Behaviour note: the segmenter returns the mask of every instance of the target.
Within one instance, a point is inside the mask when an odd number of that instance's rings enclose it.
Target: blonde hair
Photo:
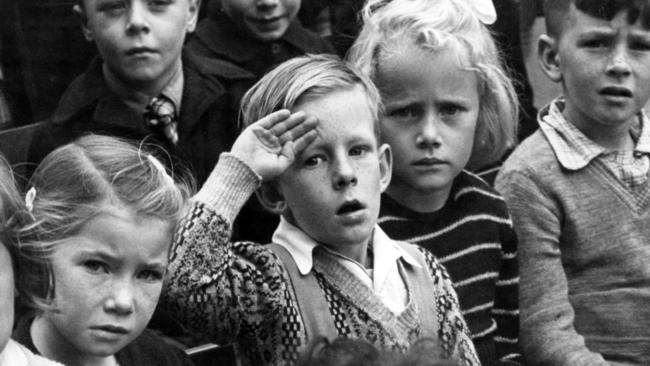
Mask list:
[[[414,44],[423,49],[434,52],[444,48],[456,51],[459,64],[463,67],[476,73],[479,83],[480,106],[477,126],[474,138],[474,146],[468,168],[479,168],[499,160],[507,150],[515,145],[518,116],[518,101],[513,85],[501,62],[495,42],[486,26],[480,21],[470,1],[464,0],[369,0],[362,11],[363,26],[359,36],[352,47],[347,58],[361,73],[376,81],[378,64],[383,60],[395,56],[408,46]]]
[[[13,223],[18,222],[20,213],[24,211],[24,204],[19,192],[9,164],[0,154],[0,244],[6,247],[12,257],[16,257],[16,247],[14,242],[12,233]],[[12,265],[16,267],[16,261],[12,258]]]
[[[19,260],[18,287],[28,306],[38,309],[46,309],[55,296],[54,281],[49,265],[49,258],[56,248],[78,232],[84,223],[110,207],[128,207],[139,215],[153,217],[174,225],[180,220],[190,194],[189,185],[175,182],[149,148],[143,145],[139,146],[118,138],[96,135],[88,135],[61,147],[47,155],[36,170],[30,181],[30,185],[35,191],[35,196],[28,208],[28,214],[32,218],[15,232],[15,238],[20,250]]]
[[[367,78],[348,66],[338,57],[331,55],[307,55],[288,60],[276,67],[261,78],[244,96],[241,103],[241,118],[240,123],[245,127],[271,113],[281,109],[290,109],[298,103],[325,96],[335,91],[352,89],[356,86],[361,86],[368,99],[368,105],[375,120],[375,130],[378,136],[379,132],[378,119],[381,106],[381,99],[375,85]]]

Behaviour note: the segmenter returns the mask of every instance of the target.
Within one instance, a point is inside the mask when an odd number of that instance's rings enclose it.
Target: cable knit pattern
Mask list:
[[[286,365],[293,364],[308,341],[294,294],[285,268],[276,255],[262,245],[248,242],[230,243],[230,218],[223,217],[218,207],[212,208],[201,202],[195,202],[178,229],[171,255],[168,278],[160,305],[178,317],[180,321],[203,339],[223,343],[233,342],[243,365]],[[367,339],[378,347],[404,351],[421,336],[416,304],[410,303],[405,311],[398,316],[393,315],[371,290],[352,277],[345,268],[329,256],[314,255],[315,275],[328,303],[331,317],[340,336]],[[459,360],[462,366],[480,365],[463,319],[449,278],[443,267],[427,252],[426,259],[434,284],[437,301],[440,343],[447,356]],[[228,183],[220,189],[209,180],[207,184],[214,195],[244,203],[246,195],[232,195],[232,184],[239,184],[230,178]],[[233,165],[239,164],[233,159],[223,159],[223,154],[216,169],[221,175],[234,173]],[[232,203],[222,202],[229,207]],[[218,185],[225,185],[222,179]]]
[[[383,230],[392,238],[418,244],[435,255],[450,273],[459,298],[463,315],[472,333],[472,339],[483,365],[506,364],[525,364],[518,345],[519,328],[517,239],[504,200],[498,193],[481,179],[464,170],[455,179],[447,201],[441,209],[431,213],[416,212],[402,205],[387,195],[382,196],[382,205],[379,222]]]

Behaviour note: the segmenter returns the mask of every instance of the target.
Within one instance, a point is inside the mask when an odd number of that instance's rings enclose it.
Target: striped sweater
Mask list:
[[[251,170],[229,154],[222,154],[216,167],[178,229],[170,255],[167,279],[159,307],[173,315],[186,327],[206,340],[222,343],[234,343],[241,365],[293,365],[309,341],[299,310],[299,300],[293,290],[284,265],[276,255],[265,246],[249,242],[231,243],[230,223],[258,183]],[[314,255],[314,274],[328,304],[330,314],[322,315],[332,318],[338,334],[343,337],[365,339],[380,348],[404,351],[422,336],[418,304],[411,302],[401,314],[395,315],[386,307],[372,290],[364,285],[339,263]],[[454,359],[462,366],[480,366],[447,272],[430,253],[423,250],[433,285],[439,343],[444,356]]]
[[[446,203],[442,208],[432,213],[419,213],[404,207],[387,195],[383,195],[379,223],[383,230],[392,238],[418,244],[430,250],[449,271],[460,301],[461,309],[472,334],[472,338],[483,365],[502,364],[524,364],[518,343],[519,312],[518,297],[517,241],[507,209],[502,197],[482,180],[464,170],[455,180]]]

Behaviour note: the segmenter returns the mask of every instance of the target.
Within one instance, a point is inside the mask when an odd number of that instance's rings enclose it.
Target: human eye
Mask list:
[[[105,2],[100,2],[97,7],[97,10],[100,12],[108,13],[109,15],[114,14],[126,8],[126,3],[123,1],[103,1]]]
[[[108,273],[109,269],[107,264],[103,262],[98,260],[89,259],[82,262],[82,266],[89,272],[95,274],[97,274]]]
[[[464,111],[466,109],[465,108],[459,105],[453,104],[445,104],[440,107],[440,114],[443,116],[454,116]]]
[[[162,280],[164,276],[164,272],[163,270],[153,269],[142,270],[138,275],[138,278],[148,282],[157,282]]]
[[[303,161],[304,166],[309,167],[315,167],[320,165],[325,160],[323,156],[321,155],[313,155],[305,158]]]
[[[410,119],[415,118],[418,114],[417,107],[410,105],[405,106],[397,107],[387,109],[387,116],[395,118],[404,119]]]
[[[152,0],[148,2],[149,7],[155,10],[162,10],[172,3],[174,2],[170,0]]]
[[[609,47],[610,43],[611,43],[609,39],[606,37],[601,36],[597,37],[594,37],[586,38],[580,42],[580,46],[591,49],[600,49]]]
[[[629,46],[631,50],[638,51],[650,51],[650,39],[640,38],[638,39],[634,39],[630,40],[630,44]]]
[[[363,156],[371,149],[367,146],[356,146],[351,148],[349,154],[352,156]]]

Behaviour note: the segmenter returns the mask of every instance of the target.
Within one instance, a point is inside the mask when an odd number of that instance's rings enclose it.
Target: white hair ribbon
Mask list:
[[[497,17],[496,11],[492,0],[470,0],[476,12],[477,16],[481,22],[488,25],[493,23],[496,21]]]
[[[167,172],[165,168],[162,164],[157,158],[150,154],[149,153],[146,157],[156,169],[162,173],[169,181],[172,184],[174,184],[174,180],[172,178]]]
[[[25,203],[26,207],[30,214],[33,210],[33,205],[37,192],[35,188],[36,187],[31,187],[27,192],[25,198]]]

